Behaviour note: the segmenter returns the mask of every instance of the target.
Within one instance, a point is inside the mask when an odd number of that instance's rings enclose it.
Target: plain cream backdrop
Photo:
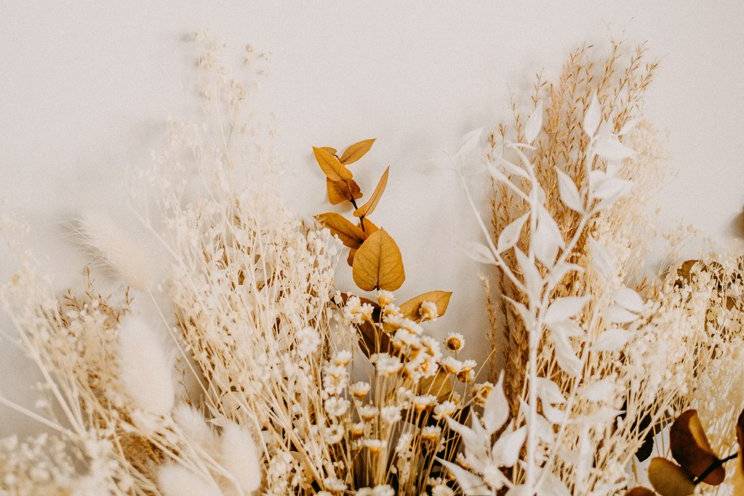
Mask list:
[[[670,168],[676,171],[664,187],[659,218],[663,224],[688,223],[723,244],[734,238],[733,224],[744,203],[744,138],[744,3],[737,1],[571,1],[567,2],[505,1],[398,2],[176,1],[128,0],[64,1],[0,0],[0,207],[31,224],[31,246],[61,284],[77,281],[84,261],[62,225],[86,208],[122,211],[124,170],[145,164],[167,118],[182,115],[194,102],[190,49],[180,41],[184,33],[205,29],[224,40],[237,61],[246,42],[271,55],[256,106],[272,113],[277,131],[277,148],[287,172],[283,185],[288,202],[305,215],[323,208],[323,179],[308,153],[312,144],[343,146],[361,137],[378,137],[378,142],[359,170],[362,184],[369,192],[386,163],[391,165],[391,182],[376,217],[402,245],[408,274],[404,297],[430,288],[455,290],[449,315],[437,323],[437,333],[461,329],[468,337],[471,352],[482,358],[484,349],[473,344],[486,329],[478,272],[484,270],[462,254],[458,243],[478,236],[454,177],[445,172],[429,172],[442,162],[443,150],[456,148],[460,135],[476,127],[491,126],[507,115],[510,96],[524,94],[531,76],[540,69],[554,75],[568,51],[584,41],[605,45],[611,37],[648,42],[651,53],[661,61],[661,70],[648,95],[648,115],[667,135]],[[32,367],[5,341],[0,348],[0,393],[29,405],[31,396],[24,389],[33,379]],[[5,408],[0,411],[0,435],[29,424]],[[6,278],[14,268],[12,260],[0,258],[0,276]],[[340,275],[341,285],[351,286],[345,266]]]

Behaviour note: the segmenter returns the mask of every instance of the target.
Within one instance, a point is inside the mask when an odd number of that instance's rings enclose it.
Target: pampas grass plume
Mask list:
[[[222,464],[230,473],[239,484],[242,490],[250,493],[257,490],[261,483],[261,471],[257,448],[251,435],[239,425],[231,422],[225,426],[221,437],[221,444]]]
[[[214,482],[205,480],[194,473],[179,465],[164,465],[159,471],[158,476],[158,485],[164,496],[222,496],[221,492]]]
[[[119,333],[119,356],[120,378],[125,390],[140,410],[156,415],[166,415],[171,412],[174,404],[175,390],[171,361],[159,337],[140,316],[130,314],[122,321]]]
[[[82,242],[93,251],[105,264],[128,284],[136,289],[145,290],[154,283],[154,265],[151,257],[144,248],[123,230],[106,214],[91,211],[83,214],[79,219],[79,236]]]

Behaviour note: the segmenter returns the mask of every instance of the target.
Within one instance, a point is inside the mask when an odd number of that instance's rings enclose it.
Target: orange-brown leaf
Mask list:
[[[738,447],[738,455],[736,459],[735,471],[732,479],[733,491],[733,496],[744,496],[744,411],[743,409],[737,420],[736,429],[736,435]]]
[[[419,312],[422,303],[426,301],[433,302],[437,308],[437,316],[442,316],[446,311],[452,292],[436,290],[437,291],[430,291],[417,296],[407,301],[400,305],[400,311],[403,316],[418,323],[422,318]]]
[[[685,471],[693,477],[698,477],[710,466],[719,460],[711,447],[699,418],[696,410],[692,409],[681,413],[670,428],[670,439],[671,451],[674,458]],[[725,478],[725,470],[724,466],[719,466],[705,477],[704,482],[711,485],[721,484]]]
[[[388,180],[389,168],[388,166],[381,177],[374,191],[366,203],[354,211],[353,215],[357,217],[361,217],[369,215],[374,211],[385,189]]]
[[[327,151],[333,155],[335,155],[337,154],[337,150],[336,149],[332,147],[325,146],[323,147],[319,147]]]
[[[367,218],[363,218],[361,222],[362,225],[366,235],[368,236],[378,230],[380,228],[373,223]]]
[[[351,268],[353,265],[353,261],[357,250],[355,249],[350,249],[349,253],[347,256],[347,263]]]
[[[655,490],[663,496],[688,496],[694,494],[695,485],[683,469],[667,459],[659,457],[654,457],[649,464],[648,473],[649,479]]]
[[[337,157],[325,148],[313,147],[313,153],[320,168],[328,178],[334,181],[340,181],[346,179],[352,179],[352,173],[341,163]]]
[[[338,213],[332,212],[327,212],[316,216],[317,221],[328,229],[341,240],[344,245],[350,248],[355,249],[361,245],[366,237],[365,233],[357,226]]]
[[[353,179],[338,181],[334,181],[327,177],[327,194],[330,203],[335,205],[347,201],[355,200],[362,197],[362,193],[357,183]]]
[[[405,279],[405,274],[401,252],[392,237],[384,229],[380,229],[371,234],[367,238],[357,250],[354,257],[352,269],[353,278],[358,287],[368,292],[374,289],[395,290],[402,285]]]
[[[360,141],[347,147],[339,159],[343,164],[347,165],[357,161],[363,157],[371,148],[375,140],[374,138]]]
[[[638,486],[633,488],[626,492],[625,496],[656,496],[656,493],[654,491],[642,486]]]

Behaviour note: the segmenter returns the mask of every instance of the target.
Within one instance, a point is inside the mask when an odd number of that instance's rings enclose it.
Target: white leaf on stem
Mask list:
[[[554,266],[548,278],[548,285],[547,283],[548,290],[552,290],[557,284],[561,282],[566,275],[571,272],[583,272],[583,267],[575,264],[570,264],[563,262],[558,265]]]
[[[608,307],[605,317],[606,321],[613,324],[624,324],[629,323],[635,321],[638,317],[637,315],[627,310],[621,306],[612,304]]]
[[[532,144],[535,139],[541,131],[543,118],[543,105],[540,101],[528,119],[525,128],[525,139],[528,144]]]
[[[526,329],[533,329],[535,322],[534,317],[523,304],[505,296],[501,296],[506,300],[514,307],[517,313],[521,319]]]
[[[614,298],[615,302],[622,307],[632,312],[641,313],[644,309],[644,302],[640,295],[635,291],[627,287],[623,287],[615,293]]]
[[[444,467],[448,469],[455,478],[462,491],[465,496],[481,496],[490,492],[486,484],[480,477],[453,463],[439,458],[437,459]]]
[[[618,328],[612,328],[602,332],[597,338],[593,344],[593,350],[599,352],[616,352],[621,350],[632,337],[632,332]]]
[[[537,394],[543,403],[551,404],[561,404],[565,403],[566,399],[562,393],[558,385],[550,379],[542,377],[537,377]]]
[[[529,294],[528,295],[532,302],[537,302],[543,282],[538,270],[537,269],[534,264],[519,248],[515,247],[515,252],[518,264],[523,274],[524,282]]]
[[[497,263],[493,254],[489,248],[483,244],[475,241],[466,242],[465,250],[467,255],[473,260],[480,263],[496,265]]]
[[[599,126],[601,117],[601,107],[595,92],[591,98],[590,104],[585,114],[583,122],[583,129],[589,138],[593,138]]]
[[[583,365],[581,361],[576,355],[567,336],[564,336],[557,332],[551,333],[551,337],[555,347],[556,357],[558,364],[564,372],[574,377],[578,376],[581,371]]]
[[[511,248],[518,242],[523,225],[529,216],[529,212],[528,212],[518,218],[505,227],[500,233],[497,244],[497,248],[499,252],[503,252]]]
[[[501,163],[506,171],[513,175],[526,179],[529,179],[529,175],[527,173],[522,167],[518,166],[507,160],[501,159]]]
[[[488,433],[492,434],[503,426],[507,420],[509,415],[509,408],[507,400],[503,390],[503,382],[504,374],[502,372],[497,383],[490,392],[484,407],[483,418],[483,422]]]
[[[566,420],[566,415],[564,411],[547,403],[542,404],[543,409],[543,413],[546,419],[552,424],[563,424]]]
[[[544,316],[544,322],[548,325],[569,319],[579,314],[589,300],[589,296],[570,296],[566,297],[557,297],[550,305]]]
[[[549,444],[552,443],[554,436],[554,432],[551,424],[538,412],[535,416],[535,431],[539,439]],[[522,399],[520,399],[520,407],[521,413],[528,422],[527,426],[529,430],[529,405]]]
[[[483,128],[477,128],[467,133],[462,137],[460,147],[456,153],[456,157],[460,158],[472,152],[480,143],[483,132]]]
[[[614,275],[615,271],[613,258],[606,249],[606,248],[593,238],[590,238],[588,244],[589,244],[591,260],[589,261],[592,268],[604,278],[609,279]]]
[[[559,248],[564,247],[564,242],[558,225],[548,211],[543,206],[538,206],[537,227],[534,237],[532,241],[535,254],[539,261],[548,267],[553,265]]]
[[[473,430],[447,416],[446,421],[449,429],[459,434],[463,443],[466,457],[471,461],[482,460],[487,456],[487,451],[488,447],[485,443],[486,438],[477,435]]]
[[[571,496],[571,494],[562,480],[551,472],[541,473],[541,483],[537,493],[541,496]]]
[[[575,421],[579,422],[598,425],[606,424],[609,422],[613,422],[622,412],[619,410],[604,406],[603,406],[591,414],[579,417]]]
[[[579,393],[581,396],[589,401],[598,402],[607,402],[613,400],[616,388],[616,384],[612,378],[604,378],[596,381],[590,384],[585,385],[580,388]]]
[[[522,447],[525,441],[527,432],[526,426],[523,426],[514,431],[508,430],[502,434],[493,445],[492,450],[492,455],[497,464],[502,467],[510,467],[515,464],[519,456]]]
[[[556,173],[558,178],[559,194],[562,202],[569,208],[579,213],[584,213],[584,206],[579,192],[573,180],[565,173],[556,167]]]
[[[555,322],[549,325],[551,332],[560,334],[563,338],[580,336],[584,334],[584,331],[579,324],[572,320],[565,320],[563,321]]]
[[[606,160],[613,161],[619,161],[633,156],[635,152],[630,148],[622,144],[616,135],[610,133],[599,136],[594,143],[592,148],[595,153]]]
[[[615,199],[630,190],[632,186],[632,182],[609,175],[599,170],[595,170],[590,173],[590,185],[591,197],[599,199]]]
[[[505,174],[496,167],[492,165],[488,165],[487,168],[492,177],[498,181],[509,184],[513,184]]]

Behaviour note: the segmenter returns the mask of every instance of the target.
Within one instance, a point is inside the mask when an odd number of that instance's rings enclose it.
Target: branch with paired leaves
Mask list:
[[[744,450],[744,409],[739,416],[736,427],[736,434],[739,451],[720,459],[711,447],[696,410],[692,409],[680,414],[671,427],[669,432],[671,452],[674,461],[661,457],[652,458],[648,470],[648,476],[654,490],[639,486],[628,491],[625,496],[685,496],[692,495],[699,484],[717,486],[723,483],[726,477],[725,463],[736,459],[736,472],[734,478],[734,495],[739,496],[744,495],[744,466],[741,454]]]
[[[347,147],[339,156],[335,148],[326,146],[312,148],[317,164],[326,177],[327,198],[329,203],[353,208],[351,220],[337,212],[326,212],[316,215],[316,220],[331,231],[349,250],[347,261],[352,268],[353,281],[363,291],[381,290],[394,291],[400,288],[405,280],[405,271],[401,251],[392,236],[385,230],[370,220],[383,195],[388,182],[390,167],[386,167],[375,188],[363,204],[359,205],[357,201],[365,197],[348,166],[358,161],[367,154],[375,142],[373,138],[357,142]],[[444,315],[452,292],[437,290],[421,294],[401,304],[400,310],[404,317],[418,322],[421,305],[426,302],[435,304],[437,316]],[[361,332],[369,350],[384,348],[384,336],[376,335],[376,328],[367,324],[362,325]],[[365,303],[372,304],[379,313],[379,307],[373,300],[363,299]]]

